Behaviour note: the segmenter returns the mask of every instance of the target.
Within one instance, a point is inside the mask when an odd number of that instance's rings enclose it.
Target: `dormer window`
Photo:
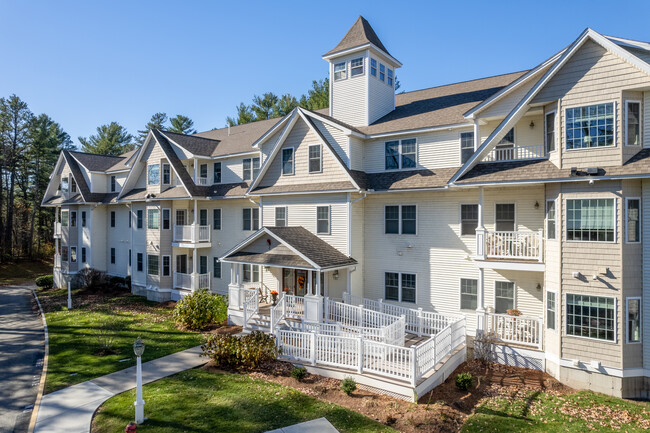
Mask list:
[[[357,58],[351,60],[351,69],[350,73],[351,77],[362,75],[363,75],[364,71],[364,62],[363,58]]]
[[[380,81],[384,82],[385,80],[385,65],[384,65],[380,63],[380,73],[379,77]]]
[[[334,65],[334,80],[337,81],[342,80],[347,78],[346,62],[341,62],[343,63],[338,63]]]
[[[213,183],[218,184],[216,183],[221,183],[221,162],[218,162],[214,163],[214,172]]]
[[[159,183],[159,171],[160,167],[159,164],[150,164],[152,165],[148,165],[148,185],[158,185]]]
[[[315,145],[310,145],[308,149],[309,153],[309,173],[318,173],[322,172],[322,159],[321,144]]]
[[[417,167],[417,144],[415,139],[404,139],[385,142],[385,170],[391,170],[413,168]]]
[[[116,176],[111,176],[110,179],[110,188],[111,192],[115,192],[116,190]]]
[[[63,193],[68,193],[69,189],[68,177],[64,177],[61,179],[61,183],[60,188]]]
[[[461,163],[464,164],[469,160],[474,153],[474,132],[463,132],[460,134],[461,156]]]
[[[171,183],[171,177],[170,164],[162,164],[163,172],[163,184],[167,185]]]
[[[294,175],[294,148],[283,148],[282,151],[282,175]]]
[[[377,77],[377,63],[376,59],[372,59],[371,57],[370,62],[370,72],[372,76]]]
[[[388,75],[387,80],[387,84],[392,87],[393,85],[393,71],[392,69],[388,69],[387,71]]]
[[[74,177],[71,176],[70,179],[70,189],[71,193],[76,193],[77,191],[77,186]]]
[[[625,137],[626,135],[625,144],[628,145],[640,145],[640,113],[641,104],[637,101],[626,101],[626,122]]]
[[[245,181],[252,180],[257,177],[258,172],[259,174],[260,162],[260,158],[258,157],[256,158],[247,158],[243,160],[243,180]]]

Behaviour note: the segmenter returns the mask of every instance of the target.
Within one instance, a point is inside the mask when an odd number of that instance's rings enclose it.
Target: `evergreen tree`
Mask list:
[[[271,92],[266,92],[261,97],[257,95],[254,96],[253,101],[251,108],[255,116],[255,120],[263,120],[273,118],[279,98],[275,94]]]
[[[240,125],[252,122],[255,120],[255,116],[251,108],[242,102],[237,106],[236,111],[237,109],[237,114],[236,118],[228,116],[226,119],[227,124],[231,126]]]
[[[182,115],[178,115],[170,119],[171,126],[168,130],[172,132],[188,135],[195,134],[196,130],[193,127],[193,121],[186,116]]]
[[[133,136],[127,132],[127,130],[116,122],[115,122],[97,127],[97,134],[87,138],[81,137],[77,137],[82,146],[82,152],[110,155],[119,155],[134,149]]]
[[[163,130],[166,129],[165,125],[168,121],[168,117],[166,113],[158,112],[153,115],[148,123],[146,124],[144,129],[138,131],[138,136],[136,140],[139,144],[143,144],[150,130],[155,129]]]
[[[274,107],[273,112],[273,117],[280,117],[284,116],[288,114],[295,108],[299,105],[298,100],[293,96],[289,94],[286,94],[281,96]]]
[[[312,83],[312,88],[308,90],[307,94],[302,96],[300,100],[300,106],[312,110],[316,110],[329,107],[329,77],[319,81],[315,80]]]

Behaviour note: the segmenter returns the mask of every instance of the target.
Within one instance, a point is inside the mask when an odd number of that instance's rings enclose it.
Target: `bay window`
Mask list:
[[[627,332],[627,343],[641,343],[641,297],[632,297],[626,299],[626,310]]]
[[[641,127],[640,118],[641,104],[637,101],[626,101],[625,137],[625,145],[637,145],[641,144],[640,140],[641,134]]]
[[[614,199],[566,199],[567,212],[566,221],[566,239],[570,241],[613,242],[614,242],[615,234],[615,218]]]
[[[640,242],[640,213],[641,209],[640,198],[626,198],[626,241],[629,243],[636,243]]]

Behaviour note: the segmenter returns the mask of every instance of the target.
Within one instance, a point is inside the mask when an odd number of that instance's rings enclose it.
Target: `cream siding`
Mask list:
[[[365,145],[363,140],[355,136],[349,136],[348,139],[349,139],[350,167],[353,170],[357,170],[364,171],[364,147]]]
[[[643,94],[643,124],[642,128],[643,140],[643,147],[646,148],[650,147],[650,91],[644,91]]]
[[[311,119],[316,127],[348,168],[350,165],[350,150],[347,136],[343,131],[328,124],[315,119]]]
[[[395,109],[395,89],[394,89],[396,74],[396,68],[382,56],[374,53],[370,53],[370,57],[377,59],[377,77],[371,76],[368,69],[368,117],[370,125]],[[383,82],[379,80],[379,65],[381,62],[393,71],[393,86],[387,85],[387,76],[388,72],[386,70],[386,80]],[[366,62],[369,64],[369,60]]]
[[[528,81],[519,85],[516,89],[512,90],[507,94],[478,113],[477,116],[481,118],[502,117],[507,116],[524,97],[550,67],[550,66],[539,71],[528,79]]]
[[[643,307],[642,314],[643,367],[650,370],[650,179],[642,179],[642,215],[642,274],[642,303]]]
[[[337,119],[354,126],[364,126],[368,125],[368,89],[367,85],[368,63],[368,59],[363,52],[330,60],[330,84],[331,88],[330,105],[331,109],[330,114]],[[350,60],[360,57],[364,57],[364,74],[353,77],[350,76]],[[347,78],[339,81],[334,81],[334,64],[346,61]]]

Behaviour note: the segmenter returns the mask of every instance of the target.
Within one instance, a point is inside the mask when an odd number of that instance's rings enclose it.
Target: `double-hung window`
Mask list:
[[[625,141],[625,145],[637,145],[641,144],[641,125],[640,118],[641,104],[637,101],[626,101],[626,112]]]
[[[72,227],[76,227],[77,225],[77,212],[75,211],[70,211],[70,226]]]
[[[415,168],[417,165],[417,144],[415,139],[405,139],[385,142],[385,169],[390,170],[410,168]]]
[[[255,230],[259,230],[259,208],[243,208],[243,230],[248,231]]]
[[[76,193],[77,191],[77,185],[75,180],[74,177],[71,176],[70,179],[70,192],[72,193]]]
[[[468,235],[475,235],[478,224],[478,216],[479,208],[478,204],[461,204],[460,210],[461,216],[460,220],[461,222],[461,236]]]
[[[556,147],[555,129],[556,115],[556,111],[552,111],[545,114],[545,137],[546,153],[550,152],[555,151]]]
[[[159,256],[157,255],[148,254],[147,257],[147,274],[152,275],[159,275]]]
[[[627,339],[627,343],[641,343],[641,297],[631,297],[626,299],[626,303]]]
[[[320,143],[315,145],[311,145],[308,147],[309,157],[309,173],[318,173],[322,172],[322,149]]]
[[[70,262],[73,263],[77,262],[77,247],[73,247],[75,246],[71,247],[70,248]]]
[[[556,330],[557,298],[556,292],[550,291],[546,291],[546,329]]]
[[[114,248],[110,248],[110,262],[111,264],[115,264],[116,262],[116,249]]]
[[[199,225],[202,226],[207,226],[208,224],[208,210],[206,209],[200,209],[199,212]]]
[[[283,206],[281,207],[276,207],[275,210],[275,226],[278,227],[283,227],[287,226],[287,208]]]
[[[214,209],[213,210],[213,230],[221,230],[222,218],[222,211],[220,208],[216,208]]]
[[[213,277],[216,278],[221,278],[221,263],[218,257],[213,257]]]
[[[370,61],[370,72],[372,76],[377,77],[377,63],[376,59],[371,58]]]
[[[566,335],[591,338],[608,341],[616,341],[616,299],[612,297],[604,297],[573,294],[566,294]]]
[[[460,281],[460,309],[465,310],[476,310],[477,308],[478,280],[474,279],[468,279],[462,278]]]
[[[159,214],[159,210],[157,209],[148,209],[148,223],[147,225],[148,229],[159,229],[160,225]]]
[[[556,200],[546,200],[546,233],[547,239],[556,239]]]
[[[387,70],[387,84],[392,87],[393,85],[393,70],[389,68]]]
[[[282,148],[282,175],[294,175],[294,148]]]
[[[355,58],[357,59],[352,59],[350,62],[350,76],[352,77],[356,76],[363,75],[364,71],[364,59],[362,58]]]
[[[460,135],[461,162],[461,164],[465,164],[471,157],[474,153],[474,132],[461,132]]]
[[[143,210],[137,210],[137,227],[138,229],[142,229],[143,227]]]
[[[417,220],[417,209],[415,205],[387,205],[385,208],[385,234],[416,234]]]
[[[60,214],[61,219],[61,223],[62,227],[67,227],[69,224],[69,211],[61,211],[61,216]]]
[[[636,243],[640,242],[640,215],[641,209],[640,202],[640,198],[626,198],[626,241],[629,243]]]
[[[163,174],[162,184],[169,185],[171,182],[171,175],[170,164],[166,163],[165,163],[163,165],[162,163]]]
[[[148,185],[158,185],[159,183],[159,174],[160,168],[159,164],[152,164],[148,165]]]
[[[260,157],[254,158],[247,158],[243,160],[243,181],[249,181],[255,179],[259,172],[260,164]]]
[[[163,256],[162,257],[162,276],[170,276],[171,274],[171,258],[169,255],[165,255]]]
[[[81,217],[82,227],[86,227],[87,221],[87,215],[86,211],[82,211],[81,213]]]
[[[384,82],[385,80],[385,65],[380,63],[380,75],[379,77],[380,81]]]
[[[614,199],[566,199],[566,240],[573,241],[614,242],[615,234],[615,218]]]
[[[136,257],[137,263],[137,271],[142,272],[143,270],[143,253],[137,253],[137,259]]]
[[[507,313],[507,310],[515,308],[515,286],[514,282],[496,281],[495,284],[495,312],[498,314],[503,314]]]
[[[317,220],[316,222],[317,234],[330,234],[330,206],[318,206],[316,210],[316,214]]]
[[[214,171],[213,176],[213,183],[217,184],[221,183],[222,163],[220,162],[215,162],[213,168]]]
[[[394,301],[416,303],[416,275],[411,273],[391,272],[385,272],[385,299]]]
[[[614,122],[615,124],[614,102],[571,108],[567,108],[565,113],[566,133],[566,148],[570,150],[573,149],[583,149],[597,147],[613,146],[615,143]]]
[[[243,282],[256,282],[260,281],[260,274],[259,265],[244,264],[242,267],[243,274],[242,276]]]
[[[113,227],[113,229],[116,225],[116,213],[115,211],[111,211],[110,214],[110,227]]]
[[[162,209],[162,228],[163,230],[167,230],[171,228],[171,209],[166,208],[168,209]]]
[[[200,164],[199,166],[199,170],[200,184],[207,184],[208,170],[208,165],[206,164]]]
[[[69,184],[68,177],[63,177],[61,180],[60,186],[60,190],[65,193],[68,193],[69,189]]]
[[[347,62],[342,62],[334,65],[334,80],[337,81],[342,80],[347,78],[346,63]]]
[[[111,192],[115,192],[116,190],[116,176],[111,176],[110,179],[110,188]]]
[[[496,221],[496,231],[515,231],[515,203],[509,203],[503,204],[499,203],[495,205]]]

